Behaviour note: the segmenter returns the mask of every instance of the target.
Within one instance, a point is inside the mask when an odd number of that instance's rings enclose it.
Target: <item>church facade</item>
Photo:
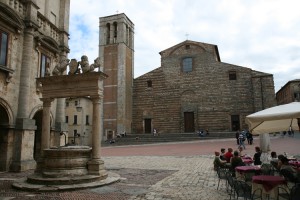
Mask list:
[[[133,80],[133,121],[132,133],[150,133],[154,128],[160,133],[181,133],[194,132],[199,129],[214,131],[235,131],[239,129],[246,129],[245,116],[257,111],[276,105],[273,76],[272,74],[256,71],[250,68],[221,62],[217,45],[187,40],[160,52],[162,66]]]

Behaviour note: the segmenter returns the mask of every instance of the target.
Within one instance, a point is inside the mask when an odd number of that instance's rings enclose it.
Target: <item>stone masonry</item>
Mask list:
[[[133,102],[133,133],[144,133],[147,125],[145,119],[151,120],[151,129],[156,128],[161,133],[192,132],[185,130],[185,123],[192,123],[195,132],[198,128],[207,129],[213,131],[233,131],[239,129],[246,129],[245,116],[252,113],[275,105],[275,97],[273,75],[267,73],[255,71],[249,68],[221,62],[217,46],[188,40],[183,42],[161,52],[161,67],[134,79]],[[192,58],[192,71],[188,72],[183,72],[182,67],[182,60],[187,57]],[[185,112],[192,113],[192,117],[190,122],[184,116]],[[237,116],[237,123],[232,121],[232,115]],[[231,74],[235,75],[235,80],[229,78]]]

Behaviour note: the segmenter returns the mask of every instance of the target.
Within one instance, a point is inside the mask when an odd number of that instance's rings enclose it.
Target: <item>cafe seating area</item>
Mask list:
[[[220,181],[226,181],[226,190],[230,196],[230,200],[239,199],[250,200],[254,199],[269,200],[300,200],[300,160],[290,158],[288,163],[291,167],[297,171],[297,175],[293,177],[289,170],[280,169],[276,168],[273,164],[269,163],[263,163],[260,165],[254,165],[250,157],[246,158],[243,158],[244,165],[235,167],[235,173],[232,173],[232,169],[228,167],[221,167],[217,168],[217,172],[219,180],[217,189],[219,189]]]

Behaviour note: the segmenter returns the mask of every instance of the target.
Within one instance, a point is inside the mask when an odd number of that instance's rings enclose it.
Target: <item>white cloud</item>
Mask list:
[[[137,0],[86,0],[83,4],[82,0],[71,0],[70,31],[70,47],[71,51],[69,57],[78,59],[84,54],[88,55],[91,60],[98,56],[99,34],[99,18],[118,13],[125,13],[135,25],[135,78],[160,66],[160,52],[187,39],[186,35],[188,32],[188,39],[218,45],[220,56],[223,62],[249,67],[256,70],[274,74],[275,87],[276,91],[290,80],[299,78],[300,74],[298,69],[300,64],[300,14],[298,10],[300,3],[296,0],[209,0],[149,0],[145,1]]]

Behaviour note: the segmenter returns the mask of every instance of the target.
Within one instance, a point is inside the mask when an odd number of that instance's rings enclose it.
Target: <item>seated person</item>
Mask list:
[[[218,170],[216,169],[220,167],[223,168],[224,168],[226,163],[227,163],[227,162],[220,159],[220,153],[219,152],[215,152],[215,157],[213,162],[214,168],[214,170]]]
[[[233,157],[233,153],[232,155],[233,149],[232,148],[228,148],[228,151],[224,154],[225,160],[226,158],[227,163],[231,163],[230,162],[231,157]]]
[[[295,181],[297,178],[297,172],[290,164],[289,166],[288,159],[288,158],[283,155],[279,155],[278,158],[278,168],[280,172],[284,177],[290,181]]]
[[[270,164],[276,168],[277,170],[278,160],[276,152],[272,151],[271,153]]]
[[[261,165],[262,163],[260,159],[261,155],[261,151],[260,147],[256,146],[255,149],[256,153],[255,153],[253,158],[254,164],[255,165]]]
[[[238,151],[234,151],[233,156],[230,160],[231,166],[230,170],[233,172],[233,176],[235,176],[235,167],[240,166],[245,166],[245,163],[244,163],[239,155],[239,152]]]
[[[243,147],[241,146],[239,146],[238,149],[239,156],[242,157],[244,156],[243,151]]]
[[[225,148],[221,148],[221,152],[220,157],[221,160],[226,160],[224,156],[225,152]]]

